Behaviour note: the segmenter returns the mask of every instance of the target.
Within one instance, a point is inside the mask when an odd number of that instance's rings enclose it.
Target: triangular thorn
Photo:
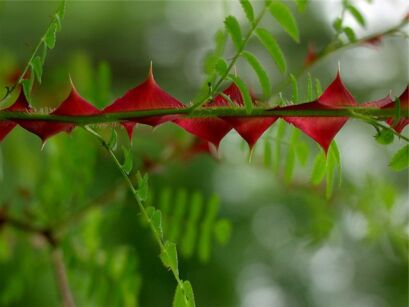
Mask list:
[[[151,59],[150,63],[149,68],[147,79],[147,80],[154,81],[156,80],[154,80],[153,71],[153,63]]]

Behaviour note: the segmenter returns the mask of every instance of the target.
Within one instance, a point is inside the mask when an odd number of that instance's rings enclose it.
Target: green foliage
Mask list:
[[[280,2],[276,1],[269,3],[269,10],[271,14],[278,22],[285,31],[292,37],[294,41],[299,42],[299,32],[298,27],[296,21],[289,8],[284,4]]]
[[[235,45],[236,49],[240,50],[242,46],[243,41],[240,27],[239,23],[235,17],[233,16],[228,16],[225,20],[224,24],[225,22],[226,29],[230,35],[234,45]]]
[[[164,249],[161,249],[160,258],[165,266],[178,274],[178,259],[176,245],[175,243],[169,241],[165,241],[164,245]]]
[[[366,26],[366,22],[364,18],[361,13],[356,7],[349,3],[347,3],[347,4],[345,7],[349,12],[362,27],[364,27]]]
[[[242,52],[242,57],[246,59],[255,72],[259,80],[263,93],[264,98],[266,98],[270,97],[272,92],[271,88],[271,84],[268,75],[259,61],[255,55],[247,51]]]
[[[194,307],[196,306],[192,287],[189,281],[183,281],[183,283],[178,285],[175,292],[173,303],[172,307]]]
[[[394,138],[394,134],[392,130],[390,129],[383,129],[379,131],[375,137],[376,141],[380,144],[385,145],[391,144],[393,142]]]
[[[389,165],[393,170],[397,171],[401,171],[409,167],[409,145],[405,145],[405,146],[395,153],[390,162]]]
[[[219,200],[216,196],[212,196],[207,202],[199,191],[190,194],[185,189],[173,190],[169,188],[164,188],[158,194],[154,193],[153,199],[158,199],[156,203],[162,212],[164,235],[172,241],[179,244],[181,255],[186,258],[191,258],[197,252],[200,261],[207,262],[210,256],[213,238],[220,244],[223,245],[227,243],[231,235],[231,223],[226,219],[217,219],[220,205]]]
[[[260,28],[256,30],[256,34],[260,41],[268,51],[277,65],[279,69],[282,73],[286,72],[287,68],[287,66],[285,58],[283,53],[280,47],[275,39],[269,32],[269,31],[263,28]]]
[[[247,87],[243,81],[237,76],[230,74],[228,77],[235,83],[240,90],[241,93],[243,98],[244,106],[247,112],[247,113],[251,113],[253,106],[252,97],[251,99],[250,93]]]
[[[122,165],[123,170],[129,175],[131,172],[133,167],[133,163],[132,154],[130,149],[125,147],[126,146],[122,146],[122,149],[124,157],[124,161]]]
[[[254,15],[254,10],[249,0],[240,0],[240,3],[246,15],[246,16],[251,24],[253,23],[255,18]]]

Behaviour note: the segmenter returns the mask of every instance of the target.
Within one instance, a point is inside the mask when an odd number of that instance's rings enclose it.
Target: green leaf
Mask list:
[[[219,210],[220,203],[219,198],[214,194],[209,201],[206,207],[206,213],[201,226],[201,229],[198,248],[199,260],[203,262],[207,262],[210,256],[211,246],[211,234],[216,217]]]
[[[190,282],[188,281],[184,281],[183,283],[186,296],[188,299],[190,305],[188,306],[191,307],[196,307],[195,300],[193,289]]]
[[[122,167],[126,174],[129,175],[132,170],[133,166],[133,161],[132,157],[131,150],[127,148],[124,146],[122,146],[122,148],[124,156],[124,161],[122,165]]]
[[[219,75],[224,75],[227,70],[228,67],[226,61],[222,58],[218,58],[214,66],[215,69]]]
[[[138,170],[137,175],[137,181],[138,185],[137,190],[137,194],[141,201],[143,201],[143,202],[147,200],[149,196],[149,178],[147,173],[142,176],[140,172]]]
[[[169,239],[175,242],[177,242],[179,238],[182,228],[184,218],[186,211],[188,198],[187,197],[188,195],[186,190],[184,189],[180,189],[177,194],[173,205],[174,207],[174,212],[171,220],[169,234]]]
[[[196,241],[197,237],[197,227],[202,209],[203,205],[203,197],[201,193],[195,192],[192,197],[190,205],[190,212],[187,221],[186,229],[185,234],[181,243],[181,248],[182,254],[186,257],[191,257],[193,254]]]
[[[254,20],[254,12],[253,8],[251,4],[248,0],[240,0],[240,3],[247,17],[251,24],[253,24]]]
[[[42,45],[41,50],[42,48],[41,53],[41,63],[44,64],[45,62],[45,61],[47,54],[47,46],[45,42],[43,42]]]
[[[327,154],[326,167],[326,174],[327,172],[326,181],[326,198],[328,199],[332,196],[334,185],[335,170],[337,170],[338,176],[341,177],[341,169],[340,156],[338,148],[335,141],[333,141],[330,146]]]
[[[272,163],[271,158],[272,153],[270,141],[267,138],[264,142],[263,153],[263,158],[264,166],[266,167],[270,167]]]
[[[321,183],[326,173],[326,160],[325,153],[321,151],[315,158],[313,165],[313,168],[310,181],[313,185],[317,185]]]
[[[66,0],[62,0],[62,1],[58,9],[56,14],[58,15],[61,20],[64,19],[65,15],[66,5]]]
[[[230,35],[235,46],[237,50],[241,49],[242,43],[242,36],[240,26],[237,20],[234,16],[228,16],[224,21],[226,29]]]
[[[162,240],[163,240],[163,235],[162,220],[162,216],[161,211],[158,210],[153,207],[149,207],[146,209],[147,213],[147,214],[155,230],[159,235]]]
[[[329,149],[329,153],[334,157],[336,165],[339,181],[339,186],[341,185],[342,181],[342,170],[341,157],[338,146],[335,140],[333,140],[330,145]]]
[[[323,92],[321,84],[319,79],[317,78],[316,77],[315,81],[316,97],[320,97],[321,96]]]
[[[343,22],[341,18],[336,18],[333,23],[332,25],[335,31],[337,32],[341,32],[342,30],[342,26]]]
[[[290,78],[292,87],[292,99],[294,103],[298,103],[299,101],[299,93],[297,80],[293,74],[290,74]]]
[[[195,301],[192,287],[189,281],[182,281],[182,285],[178,284],[177,288],[176,289],[173,302],[172,307],[195,307]]]
[[[46,33],[43,38],[43,39],[45,43],[49,49],[53,49],[55,47],[56,39],[56,34],[58,27],[58,23],[55,21],[53,21],[48,28]]]
[[[298,10],[302,12],[303,11],[305,10],[308,4],[308,0],[295,0]]]
[[[343,30],[345,34],[348,38],[348,39],[350,42],[354,42],[356,41],[356,37],[355,33],[352,28],[349,27],[345,27]]]
[[[271,14],[278,22],[285,31],[297,42],[299,42],[299,30],[296,21],[289,8],[284,4],[280,2],[272,2],[269,6],[269,10]]]
[[[401,171],[405,169],[409,166],[409,144],[407,145],[406,145],[397,152],[392,158],[389,164],[389,165],[393,170],[397,171]]]
[[[314,98],[313,84],[312,77],[310,73],[308,73],[307,78],[307,97],[308,101],[313,101],[315,97]]]
[[[245,108],[247,113],[251,113],[251,112],[253,108],[252,97],[251,99],[250,93],[247,87],[243,81],[237,76],[230,74],[229,77],[237,86],[239,88],[242,95]]]
[[[220,219],[222,220],[218,220],[214,226],[214,229],[213,229],[216,240],[222,245],[226,244],[230,239],[232,230],[232,227],[231,222],[225,219]]]
[[[34,73],[34,74],[37,79],[38,83],[40,83],[41,85],[42,73],[43,72],[42,65],[42,60],[40,56],[36,56],[31,62],[32,73]]]
[[[361,13],[357,8],[350,4],[349,3],[346,7],[346,8],[360,25],[363,27],[367,26],[366,25],[365,19],[362,15]]]
[[[256,57],[256,56],[249,52],[245,51],[241,54],[247,61],[256,73],[263,91],[263,95],[265,99],[271,96],[271,84],[268,75],[264,69],[262,65]]]
[[[268,51],[277,65],[280,71],[283,73],[287,70],[287,66],[285,58],[283,53],[280,47],[277,42],[273,37],[267,30],[263,28],[260,28],[256,30],[256,34],[259,39],[264,46]]]
[[[26,97],[30,102],[31,99],[31,95],[30,95],[34,82],[34,75],[35,74],[31,73],[29,79],[23,79],[21,82],[23,89],[24,93]]]
[[[390,129],[384,129],[380,131],[379,131],[375,138],[378,143],[383,145],[387,145],[392,143],[394,139],[394,134],[392,130]]]
[[[276,131],[275,142],[275,165],[274,169],[277,170],[279,169],[281,158],[281,151],[282,141],[285,135],[287,127],[287,125],[285,121],[281,119],[278,119],[278,121],[276,125],[277,133]]]
[[[308,160],[309,154],[309,146],[305,143],[300,141],[295,144],[295,148],[297,157],[300,162],[302,166],[305,166]]]
[[[112,128],[111,136],[109,142],[108,141],[108,146],[112,151],[116,150],[117,144],[117,133],[115,128]]]
[[[168,241],[166,241],[164,245],[163,251],[162,249],[161,251],[160,258],[163,263],[165,267],[169,268],[177,274],[179,273],[178,270],[178,260],[177,251],[175,243]]]

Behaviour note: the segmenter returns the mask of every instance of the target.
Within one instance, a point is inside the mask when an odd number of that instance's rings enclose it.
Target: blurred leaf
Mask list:
[[[181,247],[182,254],[186,257],[191,257],[193,254],[196,241],[197,237],[197,227],[199,223],[199,220],[203,205],[203,197],[201,193],[195,192],[192,197],[190,205],[190,212],[189,216],[187,220],[186,230],[184,236],[182,240]]]
[[[30,103],[31,99],[31,95],[30,95],[34,82],[34,75],[35,74],[31,73],[28,79],[23,79],[21,82],[21,83],[23,87],[24,94],[26,98]]]
[[[304,11],[306,8],[308,4],[308,1],[310,0],[295,0],[297,7],[299,11]]]
[[[202,223],[198,249],[199,256],[199,260],[203,262],[207,262],[210,256],[211,244],[211,232],[214,226],[216,216],[218,212],[219,208],[219,199],[217,196],[213,195],[209,201],[207,205],[206,214]]]
[[[389,165],[393,170],[397,171],[401,171],[405,169],[409,166],[409,144],[403,147],[397,152],[395,154],[392,158],[389,164]]]
[[[297,42],[299,42],[299,32],[298,27],[296,21],[289,8],[284,4],[280,2],[275,1],[269,4],[269,9],[271,14],[278,22],[285,31]]]
[[[36,56],[31,62],[32,73],[34,73],[34,74],[37,79],[38,83],[42,84],[41,83],[43,69],[42,71],[42,60],[40,56]]]
[[[387,145],[392,143],[394,139],[394,134],[392,130],[390,129],[382,129],[382,130],[378,132],[378,133],[375,137],[376,141],[380,144]]]
[[[247,51],[243,51],[242,55],[247,61],[253,69],[257,75],[258,78],[262,89],[264,98],[267,98],[271,96],[271,84],[268,75],[264,69],[262,65],[256,57],[255,55]]]
[[[240,3],[246,15],[246,16],[251,24],[254,22],[254,11],[252,6],[249,0],[240,0]]]
[[[352,28],[349,27],[345,27],[343,30],[346,35],[348,38],[350,42],[354,42],[356,41],[356,37],[355,33]]]
[[[214,226],[214,231],[215,237],[218,242],[223,245],[227,243],[230,239],[232,230],[232,227],[231,222],[225,219],[220,219],[222,220],[218,220]]]
[[[311,176],[311,182],[313,185],[317,185],[321,183],[326,173],[326,159],[325,154],[323,151],[319,151],[321,152],[316,156],[313,164],[313,168]]]
[[[290,78],[292,87],[292,99],[294,103],[298,103],[299,101],[299,95],[298,84],[297,80],[293,74],[290,74]]]
[[[183,285],[183,289],[179,283],[176,289],[173,302],[172,307],[195,307],[195,300],[192,287],[189,281],[182,281]]]
[[[184,189],[180,189],[177,193],[173,206],[174,206],[173,211],[173,213],[168,234],[169,235],[169,239],[174,242],[178,242],[178,241],[182,228],[184,217],[187,211],[187,207],[188,197],[187,191]]]
[[[155,230],[159,235],[162,240],[163,238],[162,219],[162,217],[161,212],[153,207],[148,207],[146,210],[148,216]]]
[[[44,37],[44,41],[47,46],[49,49],[53,49],[55,47],[56,39],[56,33],[58,29],[58,23],[55,19],[50,25]]]
[[[273,37],[267,30],[263,28],[260,28],[256,30],[256,34],[259,39],[264,46],[268,51],[277,65],[280,71],[283,73],[287,70],[287,66],[285,58],[283,53],[280,47],[277,42]]]
[[[137,184],[138,182],[137,190],[137,194],[138,196],[143,202],[147,200],[149,196],[149,182],[148,184],[149,178],[147,173],[142,176],[140,172],[138,170],[137,175]]]
[[[224,75],[227,70],[228,67],[226,62],[223,58],[219,58],[216,62],[215,64],[215,68],[216,70],[220,75]]]
[[[235,17],[233,16],[226,17],[224,24],[225,22],[226,29],[230,35],[235,46],[238,51],[241,48],[242,44],[242,36],[240,27],[239,23]]]
[[[240,90],[241,93],[243,98],[243,102],[247,113],[251,113],[253,106],[252,97],[251,99],[250,93],[247,87],[243,81],[237,76],[231,74],[229,75],[229,79],[231,79]]]
[[[316,97],[320,97],[321,96],[323,92],[320,80],[317,77],[315,80],[315,85]]]
[[[179,273],[178,268],[178,260],[177,251],[175,243],[169,241],[165,241],[164,248],[165,249],[161,250],[160,258],[165,266],[165,267],[169,268],[178,274]]]
[[[109,142],[108,141],[108,146],[112,151],[116,150],[117,144],[117,133],[115,128],[112,128],[111,136]]]
[[[359,10],[354,6],[349,3],[348,4],[346,7],[346,8],[360,25],[363,27],[367,26],[364,18]]]
[[[122,146],[122,148],[124,156],[124,161],[122,165],[122,167],[126,174],[129,175],[132,170],[133,166],[133,161],[132,157],[131,150],[127,148],[124,146]]]
[[[308,73],[307,78],[307,97],[308,101],[312,101],[316,98],[314,97],[313,84],[312,77],[310,73]]]

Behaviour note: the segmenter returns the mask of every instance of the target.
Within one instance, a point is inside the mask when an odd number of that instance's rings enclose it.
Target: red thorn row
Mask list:
[[[220,142],[231,129],[235,129],[248,144],[251,150],[260,137],[278,118],[273,116],[263,117],[225,117],[191,118],[181,115],[158,115],[120,121],[131,139],[134,126],[138,123],[156,126],[168,121],[173,122],[205,142],[213,143],[217,148]],[[161,89],[154,79],[151,69],[145,81],[129,91],[123,96],[101,111],[96,108],[80,96],[72,84],[70,94],[52,114],[77,117],[121,112],[142,111],[165,109],[179,109],[186,108],[184,104]],[[283,116],[284,120],[294,125],[317,142],[326,152],[335,136],[347,121],[349,117],[311,117]],[[355,107],[359,106],[353,97],[344,85],[338,72],[336,78],[316,101],[280,108],[284,110],[341,109],[347,107]],[[62,132],[71,132],[76,125],[75,123],[39,120],[33,121],[21,119],[0,121],[0,142],[17,124],[40,137],[43,142],[53,135]],[[243,97],[237,85],[231,84],[224,92],[205,104],[204,108],[229,107],[231,102],[238,107],[243,107]],[[33,112],[22,90],[13,105],[2,111],[15,112]],[[361,104],[360,107],[379,108],[395,108],[392,98],[388,96],[380,100]],[[391,118],[386,122],[399,133],[409,122],[408,114],[404,114],[396,124]],[[400,97],[401,109],[409,109],[408,87]],[[256,105],[255,98],[252,103]]]

